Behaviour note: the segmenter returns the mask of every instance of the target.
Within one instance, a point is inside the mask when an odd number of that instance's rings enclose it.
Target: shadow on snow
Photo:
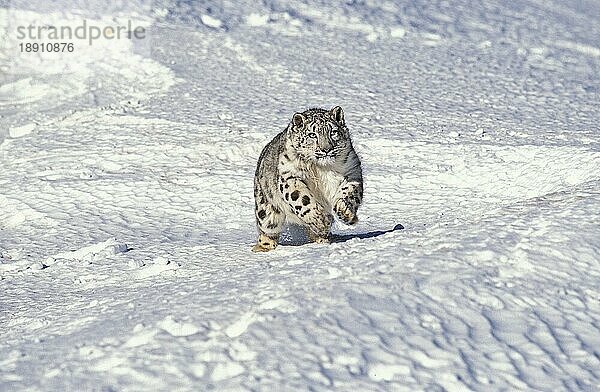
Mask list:
[[[295,225],[290,225],[282,234],[280,238],[280,245],[289,246],[298,246],[307,244],[311,242],[308,238],[302,227]],[[332,234],[330,239],[332,243],[342,243],[356,238],[363,239],[375,238],[385,234],[404,229],[403,224],[397,224],[392,229],[386,230],[378,230],[365,233],[339,234]]]

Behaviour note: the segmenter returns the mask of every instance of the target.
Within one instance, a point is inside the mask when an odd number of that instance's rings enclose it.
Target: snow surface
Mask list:
[[[216,1],[206,5],[183,1],[124,2],[56,1],[0,1],[0,287],[0,390],[52,391],[225,390],[487,391],[504,390],[600,390],[600,68],[600,5],[593,1],[367,1]],[[294,110],[342,105],[365,171],[365,198],[357,228],[336,225],[333,245],[308,244],[293,226],[284,235],[284,244],[266,255],[250,252],[255,236],[251,179],[261,147],[285,126]],[[83,18],[100,26],[130,20],[149,29],[145,40],[97,40],[91,47],[77,40],[74,54],[20,54],[15,28],[25,24],[78,25]]]

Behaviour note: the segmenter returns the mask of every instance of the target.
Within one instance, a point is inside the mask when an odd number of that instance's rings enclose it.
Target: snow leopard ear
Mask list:
[[[344,115],[343,110],[340,106],[336,106],[330,110],[330,112],[335,121],[339,123],[340,124],[344,124]]]
[[[296,127],[301,128],[303,125],[306,119],[303,114],[299,113],[295,113],[293,116],[292,122]]]

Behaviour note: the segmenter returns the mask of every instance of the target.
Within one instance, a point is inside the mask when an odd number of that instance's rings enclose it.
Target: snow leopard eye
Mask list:
[[[317,138],[317,134],[313,132],[312,132],[308,134],[308,137],[313,138]]]

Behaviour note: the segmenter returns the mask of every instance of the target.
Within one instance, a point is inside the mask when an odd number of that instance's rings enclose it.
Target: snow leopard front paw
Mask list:
[[[323,244],[327,244],[331,242],[329,233],[326,234],[322,233],[317,234],[308,229],[307,232],[308,237],[311,242]]]
[[[334,206],[334,211],[339,218],[345,223],[350,225],[354,225],[358,222],[358,218],[356,213],[358,208],[355,204],[348,201],[344,199],[339,199]]]

